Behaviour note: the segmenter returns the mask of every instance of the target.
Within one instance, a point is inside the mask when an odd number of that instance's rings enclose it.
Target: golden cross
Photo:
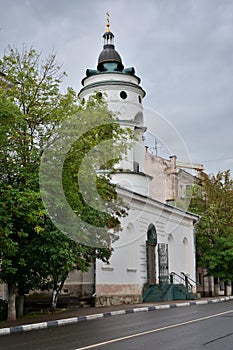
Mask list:
[[[109,20],[110,16],[108,10],[106,13],[106,32],[110,32],[110,18]]]

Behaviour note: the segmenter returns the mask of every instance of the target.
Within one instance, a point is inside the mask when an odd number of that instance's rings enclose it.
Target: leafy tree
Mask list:
[[[16,316],[15,303],[17,290],[20,296],[21,288],[18,287],[23,284],[25,293],[34,288],[39,287],[35,277],[32,273],[30,265],[23,253],[26,244],[30,250],[33,245],[32,238],[39,233],[40,221],[42,225],[44,208],[43,208],[39,192],[28,189],[21,190],[9,185],[5,188],[3,184],[1,184],[1,214],[0,218],[1,224],[1,231],[0,233],[1,239],[5,244],[1,246],[1,252],[0,275],[1,280],[7,283],[9,292],[8,309],[8,317],[14,319]],[[35,255],[34,259],[39,259],[39,257]]]
[[[8,284],[9,291],[8,312],[8,319],[16,319],[15,303],[16,293],[22,296],[33,288],[53,287],[53,308],[55,307],[58,295],[70,270],[74,267],[85,271],[93,260],[97,257],[107,262],[111,254],[110,242],[117,238],[116,234],[120,228],[120,217],[126,214],[127,209],[117,196],[115,186],[110,183],[112,173],[108,170],[121,156],[114,154],[111,161],[107,152],[111,150],[112,143],[116,143],[118,151],[124,152],[128,146],[127,140],[130,135],[127,130],[122,130],[99,97],[91,98],[86,104],[78,103],[75,93],[70,87],[65,94],[60,94],[60,85],[65,74],[55,62],[55,53],[44,60],[33,48],[22,47],[22,51],[12,47],[0,62],[0,71],[6,74],[9,84],[1,86],[0,103],[0,160],[1,164],[0,175],[0,189],[1,193],[0,204],[0,241],[1,245],[0,258],[0,279]],[[56,167],[50,168],[43,174],[42,179],[53,191],[53,215],[45,210],[40,191],[39,172],[42,156],[49,150],[55,148],[57,160],[62,155],[63,149],[56,145],[69,142],[76,131],[72,124],[74,120],[79,129],[88,123],[88,130],[80,134],[80,139],[72,144],[64,159],[62,181],[67,200],[72,210],[82,219],[81,225],[71,227],[71,239],[60,232],[58,228],[64,232],[64,227],[58,226],[54,216],[64,217],[66,213],[62,203],[57,200],[57,187],[56,176],[51,178],[50,174],[56,175]],[[96,153],[101,153],[101,163],[95,153],[91,157],[95,169],[102,168],[104,172],[94,176],[100,205],[91,198],[92,204],[87,206],[83,189],[89,186],[90,169],[81,166],[83,159],[100,143],[107,140],[111,141],[109,145]],[[97,248],[88,247],[83,224],[84,220],[92,225]],[[69,124],[68,129],[63,130],[63,121]],[[83,180],[83,187],[79,186],[79,175]],[[101,128],[100,119],[105,126]]]
[[[195,187],[194,195],[191,202],[191,210],[197,213],[202,217],[197,227],[196,235],[197,239],[197,259],[198,265],[208,269],[208,274],[223,280],[233,280],[233,272],[232,268],[233,260],[233,182],[229,170],[224,172],[220,172],[215,176],[205,176],[201,188],[199,185]]]

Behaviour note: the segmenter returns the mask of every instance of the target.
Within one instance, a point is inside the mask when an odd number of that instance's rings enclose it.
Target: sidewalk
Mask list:
[[[0,335],[4,335],[21,332],[64,325],[73,324],[83,321],[97,319],[99,319],[116,315],[120,315],[139,312],[143,312],[180,307],[199,305],[204,304],[221,302],[233,300],[233,295],[228,297],[222,297],[204,298],[192,301],[183,300],[151,303],[133,304],[129,304],[101,307],[89,307],[85,308],[81,307],[73,307],[68,310],[58,312],[49,314],[43,314],[36,317],[24,317],[15,321],[0,321]]]

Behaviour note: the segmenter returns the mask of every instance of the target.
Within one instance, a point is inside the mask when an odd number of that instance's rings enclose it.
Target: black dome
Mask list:
[[[114,45],[112,44],[105,44],[102,51],[99,56],[98,61],[98,65],[97,67],[98,71],[103,71],[103,64],[106,63],[110,62],[114,62],[118,64],[118,68],[119,70],[123,70],[124,68],[121,58],[119,54],[115,49]]]

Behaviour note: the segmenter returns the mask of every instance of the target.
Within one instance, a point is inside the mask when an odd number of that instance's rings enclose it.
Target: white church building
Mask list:
[[[157,180],[145,171],[146,154],[144,144],[144,132],[150,126],[144,125],[143,108],[142,100],[146,94],[140,84],[140,78],[136,76],[134,67],[124,68],[121,58],[114,46],[114,36],[110,29],[109,21],[107,21],[107,29],[103,36],[104,40],[104,46],[99,56],[96,70],[87,69],[85,77],[82,82],[83,87],[79,93],[79,99],[86,99],[97,92],[103,95],[110,110],[118,113],[119,122],[124,126],[130,127],[137,134],[138,140],[118,168],[113,180],[118,186],[118,193],[129,206],[128,216],[122,219],[122,229],[119,240],[113,244],[113,252],[109,265],[97,260],[95,266],[95,271],[92,271],[96,302],[96,306],[122,303],[134,303],[143,301],[163,300],[182,298],[189,298],[190,294],[187,287],[191,287],[195,291],[196,272],[195,257],[195,246],[194,227],[198,219],[196,215],[161,201],[156,197],[156,192],[152,189]],[[66,285],[72,284],[71,279]],[[87,280],[91,278],[89,273]]]
[[[95,295],[96,306],[126,303],[138,303],[144,301],[186,299],[194,297],[189,290],[196,291],[195,236],[195,225],[198,220],[198,216],[174,206],[171,195],[175,177],[174,166],[175,158],[173,157],[167,162],[166,169],[172,169],[165,174],[169,180],[169,186],[162,187],[161,179],[157,179],[157,172],[154,166],[154,158],[148,154],[144,146],[144,134],[149,125],[144,125],[143,106],[142,102],[146,93],[140,85],[140,78],[136,76],[134,67],[124,68],[121,58],[114,46],[114,37],[107,20],[107,29],[103,36],[104,40],[104,46],[98,58],[97,70],[87,69],[85,77],[82,81],[83,86],[79,94],[80,99],[86,99],[97,92],[103,94],[110,110],[118,113],[120,125],[129,127],[137,134],[138,140],[125,159],[121,161],[113,180],[117,185],[117,192],[129,206],[128,216],[121,220],[122,228],[119,240],[113,244],[113,253],[108,265],[98,259],[88,272],[73,271],[69,276],[63,289],[63,294],[68,293],[80,296]],[[6,286],[2,284],[0,288],[0,297],[7,298]],[[162,159],[161,164],[165,164]]]

